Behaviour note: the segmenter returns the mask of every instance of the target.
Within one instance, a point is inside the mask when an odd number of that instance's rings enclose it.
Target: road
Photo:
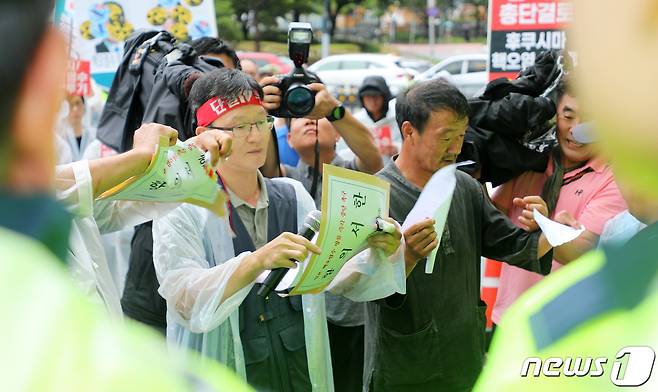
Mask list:
[[[436,61],[438,61],[454,55],[476,53],[487,53],[487,48],[486,44],[470,43],[465,43],[463,44],[435,44],[433,54],[429,44],[392,44],[391,46],[404,57],[415,57],[427,59],[432,57]]]

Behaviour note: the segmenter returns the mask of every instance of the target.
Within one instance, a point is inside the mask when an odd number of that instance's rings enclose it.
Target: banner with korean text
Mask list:
[[[573,21],[573,3],[569,0],[489,0],[489,81],[502,77],[515,78],[518,72],[527,67],[534,65],[537,54],[543,51],[555,49],[561,50],[566,47],[567,39],[566,29]]]

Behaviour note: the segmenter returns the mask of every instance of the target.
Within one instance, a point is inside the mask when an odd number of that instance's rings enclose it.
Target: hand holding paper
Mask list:
[[[384,238],[378,236],[371,240],[371,234],[376,231],[375,221],[379,218],[388,216],[389,184],[373,176],[325,164],[323,170],[322,217],[317,242],[322,251],[319,255],[314,255],[303,263],[290,286],[295,288],[289,293],[292,295],[321,292],[330,284],[347,261],[367,247],[374,240],[374,245],[385,252],[395,251],[393,247],[396,236],[386,233]],[[399,236],[396,245],[399,244]]]
[[[547,240],[551,246],[556,247],[572,241],[581,235],[585,231],[585,227],[581,225],[579,229],[577,229],[549,219],[541,214],[537,210],[533,210],[533,217],[536,222],[544,234]],[[566,223],[568,222],[574,224],[575,220],[569,215],[565,215],[564,211],[556,218]]]
[[[456,184],[456,179],[455,172],[458,165],[454,164],[445,167],[436,172],[425,186],[421,194],[413,208],[408,215],[402,226],[403,231],[420,222],[428,218],[434,218],[434,228],[437,235],[436,242],[440,245],[441,238],[447,218],[452,198]],[[428,256],[426,266],[426,273],[432,273],[438,247],[437,245]]]
[[[189,142],[169,147],[170,140],[165,136],[160,138],[157,150],[145,172],[129,179],[102,194],[98,199],[143,201],[156,202],[189,202],[209,209],[219,216],[225,216],[225,208],[226,196],[219,188],[217,184],[217,174],[209,167],[204,153],[195,145]]]
[[[524,209],[518,219],[519,222],[524,230],[531,232],[540,229],[533,217],[533,211],[538,210],[543,216],[549,216],[547,203],[539,196],[527,196],[522,198],[514,198],[512,203],[516,206]]]
[[[435,230],[435,223],[434,219],[427,218],[411,226],[404,231],[405,243],[405,257],[406,271],[407,275],[412,271],[418,261],[429,256],[439,245],[438,236]]]
[[[231,153],[233,137],[230,132],[219,130],[210,129],[186,141],[193,144],[206,153],[205,155],[206,161],[210,163],[210,167],[216,168],[220,159],[228,159]]]
[[[386,257],[388,257],[395,253],[399,248],[402,235],[392,218],[377,218],[377,231],[369,236],[367,239],[369,246],[374,249],[378,249],[382,251]]]

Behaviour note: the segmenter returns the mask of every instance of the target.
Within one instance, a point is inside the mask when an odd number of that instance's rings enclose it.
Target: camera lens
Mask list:
[[[288,109],[293,115],[301,117],[311,112],[314,106],[314,96],[310,89],[304,85],[300,85],[296,86],[293,86],[286,92],[285,103]]]

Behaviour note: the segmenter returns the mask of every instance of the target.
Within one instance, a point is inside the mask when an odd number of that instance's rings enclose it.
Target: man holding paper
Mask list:
[[[212,129],[233,133],[232,155],[217,166],[221,182],[229,196],[229,219],[221,219],[196,206],[183,205],[153,224],[154,260],[160,286],[159,293],[167,300],[168,316],[167,337],[178,344],[192,348],[229,366],[259,390],[286,391],[334,391],[323,294],[282,297],[274,293],[264,298],[257,295],[263,277],[273,268],[294,268],[310,254],[321,252],[316,245],[299,234],[306,216],[315,209],[314,201],[300,182],[285,178],[265,179],[258,170],[265,162],[272,122],[263,105],[263,90],[251,77],[237,70],[219,69],[203,76],[195,82],[189,98],[197,118],[197,135]],[[382,280],[370,285],[367,276],[376,274],[380,264],[397,260],[402,273],[402,255],[397,252],[402,234],[398,232],[371,237],[371,247],[379,250],[368,249],[349,261],[359,276],[349,275],[342,287],[335,279],[332,285],[346,294],[359,293],[363,301],[382,298],[402,289]]]
[[[465,97],[452,85],[436,80],[417,84],[397,99],[396,116],[403,139],[401,153],[377,175],[391,184],[390,214],[392,218],[404,223],[405,260],[408,277],[406,295],[396,294],[368,304],[365,384],[373,391],[466,391],[471,389],[482,367],[484,359],[485,305],[480,299],[480,260],[482,256],[491,257],[546,275],[550,270],[552,254],[550,245],[541,232],[529,233],[515,226],[495,208],[479,183],[464,173],[455,170],[454,163],[460,151],[468,122],[468,106]],[[423,191],[435,193],[435,202],[419,206],[426,214],[416,212],[407,218]],[[439,244],[435,260],[426,259]],[[425,267],[432,262],[434,266],[426,274]],[[443,217],[443,222],[423,217]],[[438,234],[434,228],[442,226],[443,230]]]
[[[73,216],[68,248],[67,263],[74,280],[91,301],[104,306],[109,313],[118,318],[123,317],[120,301],[121,295],[112,277],[108,259],[101,240],[101,233],[107,233],[134,226],[164,215],[175,208],[178,204],[168,203],[122,200],[115,201],[95,200],[99,195],[132,177],[143,175],[151,163],[161,139],[165,141],[164,145],[168,146],[176,144],[178,133],[173,128],[155,123],[143,124],[134,134],[133,149],[117,155],[95,159],[78,161],[56,167],[55,181],[57,198]],[[196,137],[186,142],[207,153],[215,164],[221,157],[229,155],[231,147],[231,136],[219,131],[214,131]],[[155,198],[152,201],[175,201]]]
[[[578,132],[581,117],[579,101],[565,79],[557,88],[558,98],[556,128],[557,146],[553,149],[548,166],[544,172],[526,172],[499,187],[492,198],[495,205],[518,226],[535,230],[537,226],[531,215],[534,208],[549,217],[566,210],[585,226],[585,232],[577,239],[555,248],[552,269],[557,270],[563,264],[571,262],[595,247],[607,221],[627,208],[626,204],[614,178],[612,168],[605,159],[597,154],[597,143],[592,140],[578,140],[585,136]],[[492,317],[495,324],[499,322],[508,307],[512,305],[521,294],[540,281],[544,277],[510,265],[502,265],[499,286]]]

